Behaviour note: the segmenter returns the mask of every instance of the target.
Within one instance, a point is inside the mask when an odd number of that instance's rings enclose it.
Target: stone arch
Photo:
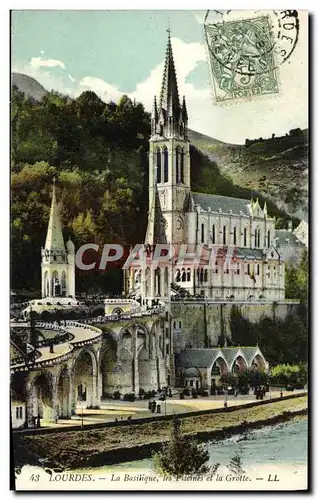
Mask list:
[[[181,148],[180,153],[180,182],[183,183],[184,183],[184,154],[185,156],[184,148]]]
[[[66,272],[64,271],[62,271],[61,276],[61,294],[64,298],[66,295],[67,290],[66,283]]]
[[[112,394],[117,388],[118,383],[117,380],[118,375],[117,356],[117,343],[113,336],[110,333],[103,338],[99,361],[100,365],[102,395],[102,397]]]
[[[88,407],[94,406],[96,402],[96,387],[97,365],[96,354],[90,349],[81,349],[78,353],[73,363],[72,372],[72,382],[73,390],[72,399],[73,411],[76,411],[76,404],[82,404]]]
[[[165,183],[169,181],[169,155],[167,147],[165,146],[163,149],[163,154],[164,172],[164,177],[163,182]]]
[[[155,271],[155,295],[157,296],[161,296],[161,271],[158,267]]]
[[[58,296],[60,295],[61,285],[59,276],[58,271],[56,271],[56,270],[52,272],[51,280],[51,284],[52,296]]]
[[[180,167],[180,148],[178,145],[175,150],[175,155],[176,163],[175,161],[176,167],[176,182],[177,184],[181,182]]]
[[[233,361],[231,367],[231,372],[234,373],[238,373],[238,372],[246,370],[248,365],[246,359],[240,354],[238,354]]]
[[[220,356],[218,356],[211,366],[211,377],[214,377],[221,376],[227,373],[228,371],[228,366],[225,360]]]
[[[54,421],[55,417],[53,409],[53,377],[51,373],[43,371],[36,376],[33,380],[32,384],[31,395],[33,401],[32,410],[32,417],[37,417],[39,416],[42,421],[46,422],[50,422]]]
[[[121,316],[124,312],[122,308],[118,307],[117,307],[112,310],[112,314],[119,316]]]
[[[117,374],[120,381],[118,385],[118,390],[124,393],[131,392],[133,388],[134,370],[135,370],[134,359],[134,341],[133,332],[128,328],[123,328],[120,333],[118,338],[117,357]]]
[[[166,294],[168,290],[169,285],[170,286],[169,282],[169,278],[168,267],[165,267],[164,270],[164,294]]]
[[[44,297],[48,297],[50,295],[49,282],[48,271],[45,271],[44,276]]]
[[[253,367],[257,368],[258,371],[265,371],[266,367],[266,362],[264,357],[259,353],[257,353],[254,357],[251,363],[251,367]]]
[[[159,147],[156,150],[156,159],[157,177],[157,183],[161,183],[162,178],[161,169],[161,151]]]
[[[71,413],[70,402],[70,389],[71,385],[70,380],[70,374],[68,366],[63,366],[60,371],[57,380],[57,418],[69,418]]]

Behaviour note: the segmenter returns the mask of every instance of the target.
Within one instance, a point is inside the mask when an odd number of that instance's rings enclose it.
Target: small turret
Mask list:
[[[71,241],[70,237],[66,244],[67,252],[70,254],[74,254],[75,252],[75,246],[72,240]]]

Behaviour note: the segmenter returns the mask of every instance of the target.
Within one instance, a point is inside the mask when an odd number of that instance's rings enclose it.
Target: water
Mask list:
[[[206,443],[210,456],[210,464],[220,463],[217,475],[223,477],[222,482],[215,476],[202,487],[208,490],[275,490],[304,490],[307,486],[307,438],[308,426],[306,417],[273,426],[269,426],[249,432],[244,435],[236,435],[222,441]],[[102,467],[69,471],[65,474],[53,474],[53,478],[42,468],[31,466],[24,466],[17,479],[16,486],[17,490],[34,490],[35,484],[29,479],[35,477],[39,478],[35,488],[42,490],[120,490],[135,491],[157,489],[165,490],[174,489],[194,490],[198,487],[195,481],[167,482],[154,473],[152,458]],[[241,453],[241,463],[248,477],[248,481],[240,482],[232,481],[233,474],[229,474],[229,470],[227,466],[237,451]],[[67,477],[71,471],[81,478],[83,474],[90,477],[90,481],[73,483]],[[147,479],[138,479],[141,475]]]
[[[241,455],[242,462],[247,465],[252,464],[274,464],[285,465],[294,464],[305,465],[307,462],[307,442],[308,424],[307,417],[294,421],[273,426],[269,426],[249,432],[244,435],[236,435],[222,441],[216,442],[208,442],[207,446],[210,456],[210,460],[211,464],[218,462],[222,465],[227,465],[237,450]],[[118,464],[103,469],[103,470],[118,469],[122,471],[130,469],[136,469],[148,472],[152,470],[152,459],[145,459],[137,461]]]

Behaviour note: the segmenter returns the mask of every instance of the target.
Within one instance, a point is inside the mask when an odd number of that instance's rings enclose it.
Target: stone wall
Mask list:
[[[289,313],[293,313],[297,314],[298,306],[298,302],[266,302],[262,303],[258,302],[239,302],[235,301],[227,302],[201,302],[183,301],[185,302],[171,303],[172,327],[174,338],[174,350],[175,354],[180,353],[185,347],[200,348],[205,348],[205,337],[206,335],[209,347],[216,346],[221,332],[226,336],[231,337],[230,323],[232,306],[236,306],[239,309],[243,317],[254,323],[258,322],[264,317],[277,318],[284,319]]]

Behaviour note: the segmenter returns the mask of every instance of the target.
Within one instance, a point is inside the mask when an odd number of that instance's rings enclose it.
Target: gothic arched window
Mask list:
[[[176,279],[175,277],[176,281],[176,282],[180,282],[181,277],[180,276],[180,272],[179,268],[176,272]]]
[[[180,179],[181,183],[184,183],[184,151],[182,147],[181,151],[180,160],[181,161],[180,166]]]
[[[180,149],[177,145],[175,152],[176,158],[176,183],[180,183]]]
[[[236,245],[236,238],[237,234],[236,231],[236,227],[234,227],[233,230],[233,244]]]
[[[185,269],[182,269],[182,282],[185,282],[186,280],[186,274]]]
[[[215,226],[213,223],[212,228],[212,243],[215,244]]]
[[[220,368],[215,362],[214,364],[211,371],[211,375],[218,376],[220,375]]]
[[[165,146],[163,153],[164,157],[164,181],[165,183],[168,182],[168,150]]]
[[[268,239],[268,245],[267,245],[269,249],[271,241],[270,240],[270,230],[268,230],[267,241]]]
[[[202,267],[200,270],[199,280],[201,284],[202,283],[204,279],[204,272]]]
[[[254,246],[256,249],[257,245],[257,239],[258,229],[255,229],[254,238],[255,242],[254,240]]]
[[[189,267],[187,270],[187,281],[191,281],[191,270]]]
[[[258,229],[258,230],[257,245],[259,249],[260,247],[260,229]]]
[[[244,245],[246,248],[247,244],[247,230],[248,229],[244,228]]]
[[[226,245],[226,226],[223,226],[223,245]]]
[[[204,225],[202,222],[201,227],[201,243],[204,243],[205,236]]]
[[[161,152],[159,148],[157,148],[156,153],[156,157],[157,175],[157,183],[161,183]]]
[[[208,271],[209,270],[205,269],[204,274],[204,281],[207,282],[208,282]]]

